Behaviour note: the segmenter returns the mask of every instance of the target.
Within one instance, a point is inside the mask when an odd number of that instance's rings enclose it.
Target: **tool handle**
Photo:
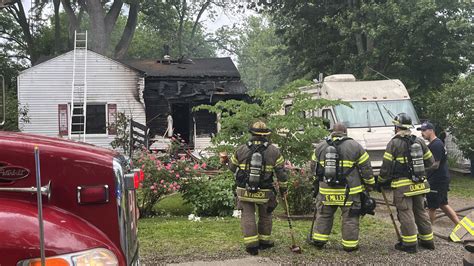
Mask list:
[[[394,226],[395,231],[397,235],[398,240],[401,241],[402,238],[394,218],[392,211],[390,207],[385,193],[383,189],[382,188],[381,192],[384,199],[386,205],[389,211],[389,214],[391,218],[392,222]]]
[[[287,197],[285,193],[283,196],[282,194],[282,198],[285,203],[287,218],[289,226],[290,232],[291,237],[293,246],[297,245],[294,237],[293,229],[289,212],[289,208],[287,200]]]

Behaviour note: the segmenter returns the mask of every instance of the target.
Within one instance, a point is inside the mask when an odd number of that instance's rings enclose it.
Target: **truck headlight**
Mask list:
[[[89,250],[52,257],[47,257],[45,260],[45,265],[66,266],[101,266],[118,265],[118,261],[114,253],[107,249],[102,248],[98,248]],[[41,258],[34,259],[24,260],[17,263],[17,266],[41,266]]]

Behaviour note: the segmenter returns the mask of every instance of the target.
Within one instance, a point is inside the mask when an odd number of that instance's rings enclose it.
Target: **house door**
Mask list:
[[[190,108],[189,104],[186,104],[181,103],[177,104],[172,104],[172,114],[173,120],[174,134],[180,134],[181,138],[185,140],[185,142],[189,144],[190,138]]]

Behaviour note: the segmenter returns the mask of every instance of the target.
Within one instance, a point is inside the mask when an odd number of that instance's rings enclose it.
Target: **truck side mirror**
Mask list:
[[[3,75],[0,75],[1,80],[0,97],[0,126],[3,126],[5,122],[6,112],[6,101],[5,84]]]

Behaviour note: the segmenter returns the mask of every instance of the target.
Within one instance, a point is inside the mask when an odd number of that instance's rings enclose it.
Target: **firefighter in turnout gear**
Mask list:
[[[463,218],[458,225],[456,225],[453,231],[450,236],[450,239],[455,242],[460,242],[464,243],[465,248],[466,252],[463,259],[463,265],[468,266],[474,266],[474,211],[468,215]]]
[[[241,227],[243,234],[246,251],[252,255],[258,255],[258,249],[263,249],[273,247],[275,243],[271,240],[272,222],[272,213],[277,204],[276,193],[273,184],[275,175],[279,184],[280,192],[282,195],[286,193],[288,176],[284,168],[284,159],[277,147],[269,143],[268,137],[271,133],[264,122],[258,120],[250,128],[251,137],[250,141],[246,144],[239,146],[231,158],[229,163],[229,167],[236,177],[237,208],[242,210],[241,219]],[[255,212],[258,211],[258,224],[256,223]]]
[[[318,144],[312,157],[311,162],[313,170],[317,177],[316,184],[319,184],[319,191],[316,197],[316,202],[317,214],[312,236],[308,236],[309,242],[320,249],[327,243],[333,224],[334,215],[339,206],[342,211],[342,244],[345,251],[350,252],[359,249],[359,217],[365,213],[361,213],[361,194],[366,195],[367,191],[372,189],[375,183],[371,165],[368,154],[360,144],[347,136],[347,128],[341,123],[336,123],[330,136],[324,141]]]
[[[400,242],[395,245],[395,249],[414,254],[417,250],[417,244],[418,240],[422,247],[434,250],[433,233],[429,217],[424,207],[425,194],[430,191],[425,172],[425,167],[427,168],[433,165],[434,159],[431,152],[428,148],[423,140],[415,136],[411,135],[412,120],[406,113],[400,113],[394,118],[393,123],[395,126],[395,135],[387,145],[377,184],[377,190],[391,187],[393,190],[393,202],[397,209],[397,214],[401,227],[401,237]]]

